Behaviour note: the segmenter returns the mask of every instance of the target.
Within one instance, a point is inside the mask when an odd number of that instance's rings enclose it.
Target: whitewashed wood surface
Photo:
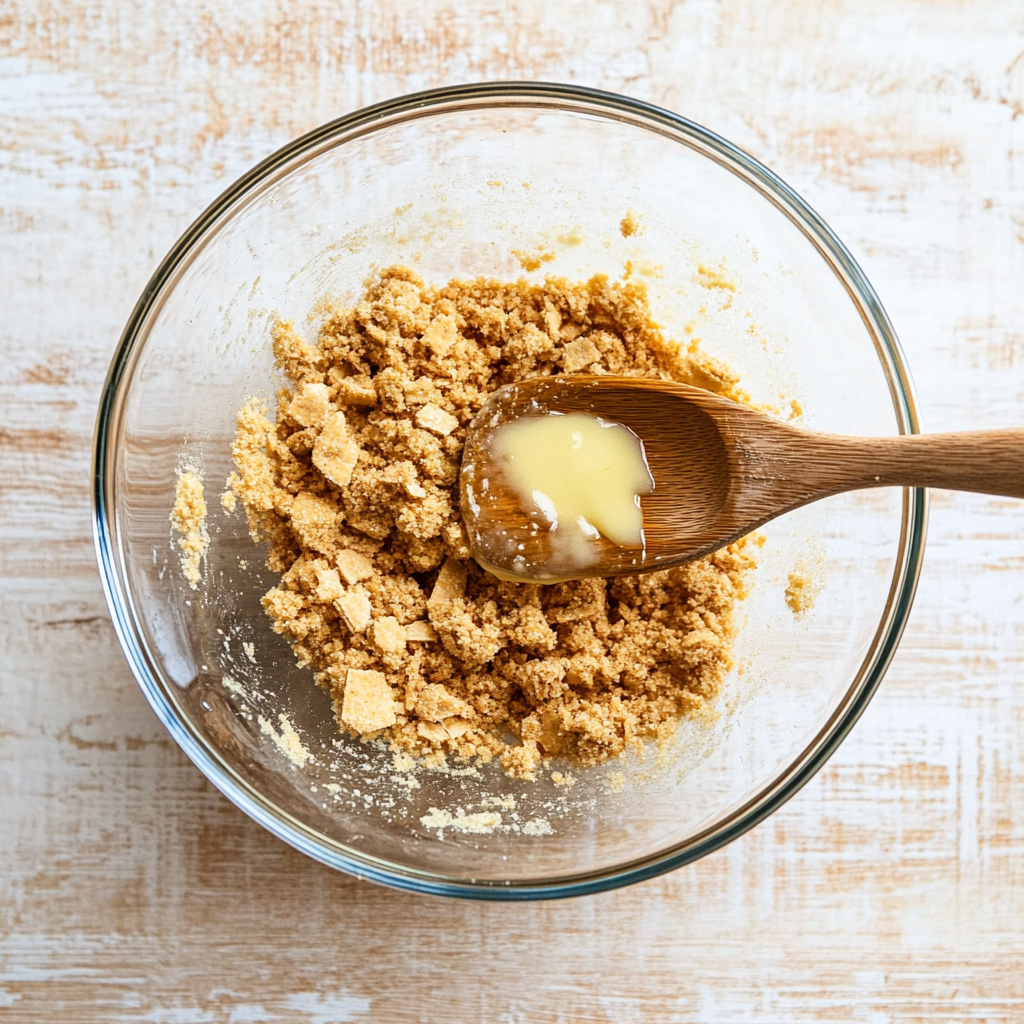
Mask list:
[[[234,0],[0,0],[0,1020],[15,1022],[484,1022],[498,1024],[575,1024],[579,1022],[1024,1021],[1024,503],[942,493],[934,496],[927,560],[911,624],[879,696],[821,775],[769,821],[716,855],[661,879],[603,896],[537,905],[483,905],[402,895],[334,874],[274,840],[217,794],[168,739],[135,685],[113,637],[94,567],[88,500],[89,444],[100,386],[122,325],[156,262],[202,207],[248,166],[299,133],[353,108],[415,89],[469,80],[519,77],[587,83],[652,100],[698,120],[751,151],[793,184],[833,225],[875,282],[902,338],[917,383],[926,430],[1024,424],[1024,4],[1019,0],[580,0]]]

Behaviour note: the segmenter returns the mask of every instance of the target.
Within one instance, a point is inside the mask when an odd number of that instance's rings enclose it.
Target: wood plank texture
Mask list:
[[[478,905],[402,895],[331,873],[272,838],[220,797],[172,744],[134,684],[110,627],[93,563],[88,504],[89,440],[100,387],[121,327],[155,263],[205,203],[250,165],[283,142],[333,116],[406,91],[465,80],[521,77],[587,83],[659,102],[713,128],[767,162],[826,216],[877,285],[906,347],[929,431],[1009,427],[1024,423],[1024,8],[1018,0],[612,0],[455,3],[451,0],[0,0],[0,973],[0,1022],[212,1022],[531,1022],[1024,1021],[1024,503],[941,492],[934,499],[926,566],[910,628],[878,697],[827,768],[781,812],[724,851],[663,878],[600,897],[531,906]]]

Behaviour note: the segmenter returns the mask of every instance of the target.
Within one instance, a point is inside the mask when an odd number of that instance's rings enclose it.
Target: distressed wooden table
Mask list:
[[[910,627],[881,691],[852,735],[816,779],[773,818],[721,852],[669,876],[610,895],[533,906],[479,905],[401,895],[332,873],[270,837],[217,794],[168,739],[135,685],[113,637],[93,563],[88,496],[90,438],[99,389],[121,327],[155,263],[198,211],[238,174],[281,143],[335,115],[405,91],[465,80],[518,77],[580,82],[626,92],[685,113],[745,147],[786,178],[830,221],[878,286],[910,358],[927,430],[1006,426],[1024,423],[1024,9],[1019,0],[835,0],[829,3],[744,0],[527,0],[460,5],[448,0],[179,0],[0,0],[0,1020],[18,1022],[508,1022],[1024,1021],[1024,503],[935,493],[926,565]]]

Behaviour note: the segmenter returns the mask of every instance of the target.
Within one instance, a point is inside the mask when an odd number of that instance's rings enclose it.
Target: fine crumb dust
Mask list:
[[[209,548],[210,540],[206,523],[207,508],[204,496],[204,485],[201,477],[194,467],[184,467],[177,472],[175,492],[175,502],[170,515],[171,522],[178,535],[177,543],[180,550],[180,565],[182,574],[193,591],[197,589],[201,576],[200,565]]]
[[[259,716],[258,721],[261,731],[272,739],[277,747],[292,763],[301,768],[311,759],[311,755],[307,748],[303,745],[288,716],[282,713],[278,715],[280,726],[280,732],[274,728],[273,724],[263,716]]]
[[[491,391],[516,380],[562,372],[613,373],[678,380],[739,399],[736,376],[691,343],[686,349],[666,340],[651,320],[644,286],[611,282],[603,275],[578,284],[549,276],[543,285],[480,279],[430,287],[406,267],[383,271],[354,308],[321,308],[317,343],[303,341],[288,320],[274,325],[274,356],[291,383],[278,394],[275,420],[258,400],[250,400],[239,413],[229,488],[244,507],[253,538],[269,540],[268,567],[282,578],[262,599],[274,629],[288,639],[298,660],[332,696],[340,730],[355,737],[386,739],[395,752],[442,765],[447,757],[484,764],[498,757],[509,776],[533,779],[542,760],[556,756],[585,767],[671,736],[682,716],[714,719],[714,701],[731,664],[734,608],[755,558],[743,540],[689,565],[647,575],[546,585],[500,582],[473,562],[459,513],[457,483],[466,427]]]
[[[697,279],[701,286],[710,289],[717,289],[734,293],[738,290],[735,283],[728,275],[724,259],[720,268],[709,267],[703,264],[698,265],[697,272]]]

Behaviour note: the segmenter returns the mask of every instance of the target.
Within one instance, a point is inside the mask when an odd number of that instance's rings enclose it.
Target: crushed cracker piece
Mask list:
[[[336,556],[335,560],[341,575],[349,585],[354,584],[373,576],[373,562],[360,552],[349,549],[342,549]]]
[[[566,373],[573,373],[585,369],[601,359],[601,354],[594,342],[588,338],[580,338],[563,345],[562,367]]]
[[[814,607],[815,603],[823,588],[820,572],[820,565],[815,565],[805,558],[800,558],[789,575],[784,595],[785,602],[797,619],[803,619]]]
[[[340,717],[343,723],[358,734],[371,734],[394,725],[397,719],[393,692],[383,673],[370,670],[349,669],[346,676],[344,697]]]
[[[458,338],[457,320],[449,314],[440,314],[434,318],[422,336],[423,341],[437,356],[446,356]]]
[[[472,708],[464,701],[454,696],[441,684],[427,684],[418,694],[415,705],[416,713],[425,720],[431,722],[438,722],[457,716],[468,716],[472,714]]]
[[[318,427],[322,425],[330,408],[330,390],[324,383],[305,383],[299,388],[288,407],[288,414],[304,427]]]
[[[554,834],[554,830],[549,821],[543,818],[535,818],[525,823],[522,827],[522,833],[529,836],[542,836]]]
[[[396,654],[404,652],[406,645],[406,636],[405,629],[394,616],[384,616],[376,621],[373,626],[373,639],[377,646],[385,653]]]
[[[474,834],[488,834],[501,825],[502,817],[500,813],[494,812],[479,812],[474,814],[458,815],[450,822],[450,827],[462,832]]]
[[[360,408],[369,408],[375,406],[377,402],[377,393],[372,381],[369,377],[346,377],[337,382],[336,389],[336,396],[338,404]]]
[[[312,452],[312,463],[329,480],[337,486],[343,488],[349,484],[353,470],[360,456],[360,450],[357,443],[350,437],[344,413],[336,412],[328,417],[321,432],[317,438]]]
[[[497,812],[480,812],[473,814],[460,813],[453,815],[448,811],[431,806],[427,815],[422,816],[420,820],[425,827],[438,829],[451,828],[465,833],[476,834],[489,834],[502,824],[501,814]]]
[[[280,751],[297,767],[301,768],[311,759],[311,755],[307,748],[303,745],[289,718],[286,714],[282,713],[278,715],[280,725],[280,733],[276,730],[271,722],[262,716],[258,716],[258,723],[262,732],[271,738]]]
[[[458,718],[447,719],[442,723],[448,734],[449,738],[455,740],[463,736],[472,729],[472,723],[464,719]]]
[[[360,633],[366,630],[372,620],[372,611],[370,599],[364,592],[353,590],[344,594],[333,603],[352,633]]]
[[[416,416],[416,422],[418,426],[442,436],[446,436],[452,433],[459,425],[458,419],[431,402],[421,407]]]
[[[421,721],[416,724],[416,730],[418,735],[434,743],[442,743],[450,737],[444,725],[445,724]]]
[[[447,558],[444,563],[427,602],[427,609],[431,619],[440,614],[455,600],[462,597],[465,591],[467,579],[467,570],[466,565],[454,558]]]
[[[326,604],[330,604],[342,598],[344,594],[339,575],[337,570],[318,566],[315,571],[317,579],[316,595],[318,600]]]
[[[436,631],[428,620],[419,620],[408,624],[404,628],[406,641],[415,641],[426,642],[438,640]]]

